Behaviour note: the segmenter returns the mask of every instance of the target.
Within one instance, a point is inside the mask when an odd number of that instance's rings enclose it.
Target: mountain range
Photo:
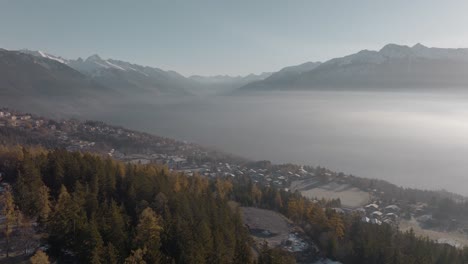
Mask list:
[[[388,44],[378,51],[363,50],[357,53],[340,58],[336,58],[322,63],[309,64],[303,71],[299,65],[299,71],[292,74],[279,75],[283,70],[263,80],[251,83],[241,87],[240,91],[298,90],[308,90],[335,89],[339,90],[352,89],[413,88],[445,88],[449,87],[460,88],[468,86],[468,49],[453,49],[431,48],[418,44],[411,47],[402,45]]]
[[[418,44],[411,47],[402,45],[388,44],[378,51],[363,50],[357,53],[323,62],[307,62],[299,65],[287,67],[272,73],[252,74],[245,76],[201,76],[197,75],[186,77],[174,71],[168,71],[153,67],[144,66],[114,59],[104,59],[97,55],[92,55],[85,59],[68,59],[40,51],[23,50],[15,51],[0,49],[0,94],[12,98],[25,95],[32,96],[90,97],[97,98],[131,98],[138,96],[183,95],[208,94],[239,92],[286,90],[363,89],[383,89],[464,87],[468,86],[468,49],[455,49],[431,48]]]
[[[39,96],[86,96],[90,96],[100,92],[107,93],[111,90],[107,87],[103,86],[85,75],[69,67],[65,64],[55,59],[41,56],[35,56],[17,51],[11,51],[0,49],[0,94],[4,96]]]
[[[59,63],[81,73],[87,80],[104,87],[106,87],[117,94],[123,95],[132,93],[142,95],[186,95],[204,93],[216,93],[229,91],[241,87],[250,82],[260,80],[269,76],[269,72],[258,75],[252,74],[245,76],[194,76],[186,77],[174,71],[166,71],[158,68],[139,65],[119,60],[109,59],[104,59],[96,54],[85,59],[79,58],[75,60],[65,58],[40,51],[21,50],[18,52],[13,52],[10,54],[17,54],[22,53],[34,56],[38,60],[49,61],[54,64]]]

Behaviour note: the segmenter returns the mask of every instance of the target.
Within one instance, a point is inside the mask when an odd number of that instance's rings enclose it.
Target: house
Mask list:
[[[339,214],[345,214],[345,211],[343,209],[339,208],[331,208],[331,210],[332,210]]]
[[[367,212],[369,213],[375,211],[379,209],[379,205],[378,205],[374,203],[370,204],[369,204],[364,207]]]
[[[390,219],[386,219],[382,222],[390,225],[394,224],[394,221]]]
[[[366,210],[363,208],[357,208],[359,209],[355,209],[354,212],[355,212],[359,215],[361,216],[365,216],[366,214]]]
[[[386,215],[385,213],[385,218],[388,219],[393,220],[391,221],[396,221],[398,219],[398,215],[397,215],[394,213],[387,213]]]
[[[383,213],[379,211],[375,211],[371,213],[371,216],[374,218],[381,218],[383,214]]]
[[[23,115],[18,117],[20,118],[18,119],[23,120],[30,120],[31,118],[31,116],[29,115]]]
[[[388,213],[396,213],[400,212],[400,208],[396,205],[388,205],[390,206],[386,206],[384,209],[385,212]]]

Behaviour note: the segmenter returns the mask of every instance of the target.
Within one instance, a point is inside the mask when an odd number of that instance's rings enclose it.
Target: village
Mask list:
[[[135,164],[147,164],[151,163],[165,165],[172,171],[181,172],[188,176],[199,175],[211,178],[224,177],[224,178],[245,176],[250,178],[254,183],[262,186],[273,187],[280,190],[298,192],[311,199],[335,199],[342,202],[332,209],[339,213],[348,214],[357,214],[363,222],[379,225],[388,224],[397,229],[402,222],[407,223],[412,219],[414,224],[423,226],[432,221],[432,216],[426,204],[417,203],[413,204],[403,201],[382,199],[383,193],[376,189],[359,187],[354,185],[353,178],[342,173],[338,173],[319,167],[292,165],[274,165],[267,161],[255,162],[247,161],[241,158],[209,150],[195,144],[147,134],[109,125],[102,122],[69,120],[56,121],[38,116],[13,111],[6,109],[0,109],[0,126],[39,135],[55,142],[54,147],[64,148],[70,151],[94,152],[118,160]],[[283,238],[278,244],[293,252],[306,250],[310,244],[300,239],[300,233],[292,232],[283,233]],[[438,242],[459,245],[464,245],[468,243],[446,239],[442,232],[440,237],[434,237]],[[262,232],[273,232],[270,230],[262,230]]]

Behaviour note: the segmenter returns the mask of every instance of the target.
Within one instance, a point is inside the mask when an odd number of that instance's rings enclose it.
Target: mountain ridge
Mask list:
[[[286,78],[279,78],[273,81],[266,79],[262,81],[249,84],[240,88],[239,91],[286,90],[343,89],[397,88],[412,87],[463,87],[468,85],[468,49],[457,49],[429,48],[419,43],[411,47],[394,44],[387,44],[378,51],[363,50],[346,56],[329,60],[308,71],[303,72],[294,76],[286,76]]]
[[[97,54],[91,55],[84,59],[80,58],[76,59],[68,59],[45,52],[24,49],[19,52],[30,54],[34,56],[51,59],[65,64],[78,71],[86,75],[102,85],[107,86],[111,86],[120,90],[130,89],[142,92],[154,92],[162,94],[170,94],[185,95],[209,92],[222,93],[226,91],[236,89],[250,82],[264,79],[270,75],[270,73],[252,74],[241,76],[218,75],[214,76],[207,76],[193,75],[187,77],[173,70],[163,70],[159,68],[141,65],[116,59],[104,59]]]

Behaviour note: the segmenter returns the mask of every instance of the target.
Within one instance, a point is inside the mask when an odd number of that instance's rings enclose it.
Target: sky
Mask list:
[[[295,65],[309,61],[324,61],[356,52],[363,49],[376,50],[389,43],[412,45],[419,43],[435,47],[468,47],[468,0],[441,1],[431,0],[394,0],[390,1],[368,0],[341,1],[333,0],[314,1],[244,0],[227,1],[221,0],[135,0],[0,0],[0,48],[15,50],[25,48],[44,51],[68,58],[87,57],[95,53],[104,58],[120,59],[134,63],[176,71],[184,75],[215,75],[219,74],[240,75],[276,71],[286,66]]]

